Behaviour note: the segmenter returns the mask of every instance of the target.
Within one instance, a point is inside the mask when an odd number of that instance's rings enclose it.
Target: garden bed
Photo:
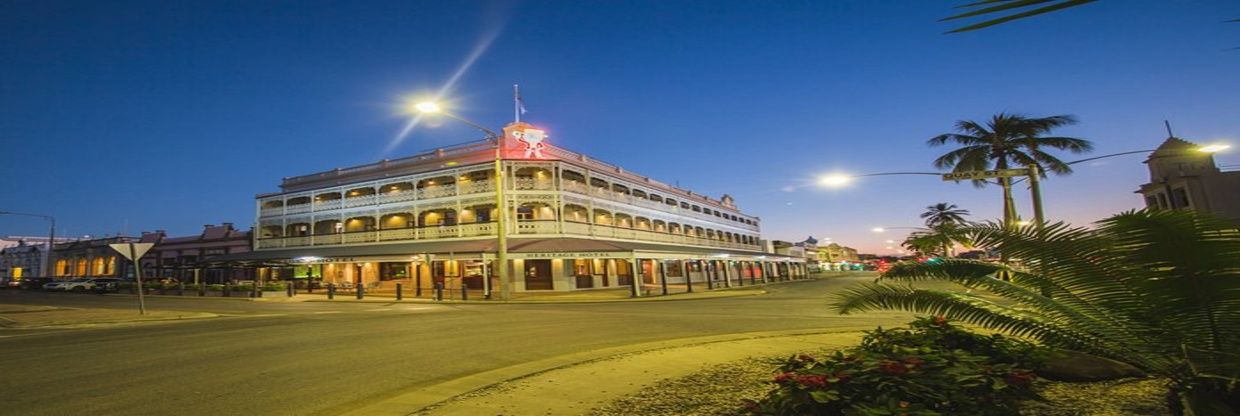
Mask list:
[[[742,415],[742,400],[759,400],[774,386],[769,382],[775,374],[776,369],[787,357],[779,356],[743,360],[711,368],[680,378],[663,380],[637,394],[610,403],[594,410],[591,414],[596,416],[629,415]],[[1160,416],[1169,414],[1163,405],[1166,381],[1159,379],[1125,379],[1112,381],[1077,383],[1038,381],[1036,390],[1046,398],[1046,402],[1025,402],[1020,414],[1030,416],[1054,416],[1087,415],[1093,416],[1146,415]]]

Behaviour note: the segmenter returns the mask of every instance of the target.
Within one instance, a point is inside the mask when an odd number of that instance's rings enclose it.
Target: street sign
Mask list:
[[[123,256],[132,261],[142,257],[149,249],[153,247],[153,243],[123,243],[119,244],[108,244],[111,248],[118,252]],[[133,253],[130,251],[132,246]]]
[[[1019,169],[1008,169],[981,171],[971,171],[946,173],[942,175],[942,181],[976,180],[996,178],[1021,176],[1025,176],[1029,175],[1029,170],[1023,168]]]

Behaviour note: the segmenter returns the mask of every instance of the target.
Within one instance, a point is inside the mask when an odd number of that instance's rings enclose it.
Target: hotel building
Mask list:
[[[497,248],[496,157],[500,155],[504,190],[509,274],[513,291],[564,291],[631,286],[634,295],[640,295],[639,287],[682,286],[725,287],[805,276],[804,258],[764,253],[758,217],[743,213],[727,194],[717,199],[672,186],[546,142],[544,132],[524,122],[506,126],[502,138],[464,144],[402,158],[282,179],[279,192],[257,195],[253,252],[207,259],[217,265],[283,262],[290,267],[268,268],[263,277],[306,278],[344,286],[363,285],[371,289],[389,289],[397,283],[426,289],[440,283],[450,288],[488,289],[497,286],[496,259]]]

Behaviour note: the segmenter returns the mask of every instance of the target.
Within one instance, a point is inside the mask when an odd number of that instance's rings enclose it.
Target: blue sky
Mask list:
[[[159,229],[190,235],[209,222],[253,223],[253,195],[277,190],[280,178],[368,162],[477,138],[467,127],[439,122],[420,125],[398,143],[393,141],[407,121],[399,107],[411,96],[434,94],[459,73],[445,95],[458,113],[496,128],[511,120],[511,84],[521,83],[531,121],[547,128],[554,143],[708,195],[732,194],[745,211],[762,217],[764,237],[798,241],[811,233],[876,253],[899,234],[874,235],[870,227],[916,225],[925,205],[950,201],[972,211],[977,220],[1000,215],[999,192],[920,176],[872,178],[845,189],[785,188],[809,183],[820,173],[934,170],[929,162],[948,149],[926,147],[926,138],[948,131],[958,119],[982,119],[1001,111],[1034,115],[1075,114],[1082,122],[1058,132],[1095,141],[1095,155],[1154,147],[1166,137],[1161,121],[1170,119],[1177,135],[1201,142],[1240,139],[1240,50],[1240,25],[1220,22],[1240,16],[1240,4],[1233,1],[1108,1],[966,34],[942,35],[953,25],[936,22],[963,1],[858,1],[770,2],[553,2],[112,2],[9,1],[0,6],[0,185],[0,210],[52,213],[65,233],[99,235]],[[1045,183],[1048,217],[1083,224],[1141,204],[1133,190],[1147,178],[1139,155],[1081,166],[1073,176],[1052,178]],[[0,234],[45,234],[45,224],[34,219],[0,216]],[[1240,151],[1218,156],[1221,165],[1240,165]],[[1031,217],[1027,195],[1021,193],[1017,209]],[[478,59],[461,71],[472,52]]]

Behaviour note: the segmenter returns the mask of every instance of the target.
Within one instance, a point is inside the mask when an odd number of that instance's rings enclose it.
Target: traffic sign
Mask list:
[[[976,180],[996,178],[1022,176],[1026,176],[1030,173],[1028,169],[1023,168],[1019,169],[1006,169],[982,171],[971,171],[946,173],[942,175],[942,181]]]
[[[149,249],[153,247],[153,243],[122,243],[118,244],[109,244],[110,247],[118,252],[123,256],[132,261],[142,257]]]

